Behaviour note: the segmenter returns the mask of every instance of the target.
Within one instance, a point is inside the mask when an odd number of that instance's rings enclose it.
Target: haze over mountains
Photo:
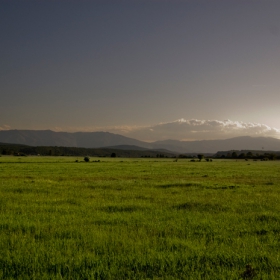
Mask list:
[[[271,127],[265,124],[259,123],[248,123],[239,121],[225,120],[220,120],[186,119],[182,118],[177,120],[153,125],[137,127],[125,127],[106,129],[106,131],[123,135],[129,137],[149,142],[169,139],[192,140],[208,140],[225,139],[243,136],[264,137],[280,138],[280,130],[274,127]]]
[[[232,150],[263,150],[280,151],[280,140],[272,137],[252,137],[248,136],[238,137],[222,140],[181,141],[177,140],[167,140],[151,142],[152,143],[137,140],[120,135],[107,132],[78,132],[74,133],[62,132],[56,132],[49,130],[4,130],[0,132],[0,142],[5,143],[21,144],[33,146],[53,146],[76,147],[92,148],[111,147],[118,147],[121,149],[137,149],[141,148],[158,150],[163,149],[180,153],[215,153],[219,151]]]

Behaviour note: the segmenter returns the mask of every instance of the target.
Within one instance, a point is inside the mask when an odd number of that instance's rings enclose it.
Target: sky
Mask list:
[[[147,141],[170,139],[186,140],[219,139],[243,135],[280,137],[280,1],[276,0],[118,0],[111,1],[107,0],[0,0],[0,129],[27,129],[63,131],[108,131]]]

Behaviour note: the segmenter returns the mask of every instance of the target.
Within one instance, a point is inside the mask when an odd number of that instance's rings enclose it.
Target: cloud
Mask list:
[[[110,130],[110,132],[119,133],[126,136],[146,141],[151,141],[171,139],[182,140],[206,140],[223,139],[241,136],[259,136],[280,138],[280,129],[270,127],[264,124],[256,123],[247,123],[238,121],[224,120],[223,121],[217,120],[205,120],[191,119],[189,120],[181,119],[175,121],[143,127],[130,127],[125,130],[121,130],[116,127]]]
[[[126,125],[118,126],[99,126],[77,127],[68,127],[64,128],[56,127],[51,130],[59,131],[78,132],[76,131],[85,132],[101,131],[114,133],[141,140],[150,142],[160,140],[174,139],[175,140],[207,140],[224,139],[241,136],[259,136],[280,138],[280,130],[276,128],[270,127],[264,124],[238,121],[226,120],[205,120],[191,119],[187,120],[182,118],[171,122],[168,122],[145,126],[130,126]]]
[[[97,131],[110,132],[120,134],[128,134],[134,131],[144,128],[146,128],[146,126],[135,126],[122,125],[118,126],[85,126],[81,127],[81,126],[76,127],[72,126],[63,127],[54,127],[50,129],[57,132],[66,132],[64,131],[71,132],[92,132]]]
[[[5,124],[2,126],[0,126],[0,130],[10,130],[11,128],[11,126]]]

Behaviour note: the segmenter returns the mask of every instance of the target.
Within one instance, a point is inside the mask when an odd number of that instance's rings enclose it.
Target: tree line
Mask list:
[[[159,157],[174,157],[176,154],[165,152],[159,155],[158,151],[140,150],[126,150],[106,148],[82,148],[78,147],[44,146],[30,146],[15,144],[0,144],[0,155],[28,156],[39,156],[75,156],[106,157],[150,157],[154,158]]]
[[[227,152],[220,152],[215,155],[215,158],[228,159],[242,159],[268,160],[279,160],[280,158],[280,152],[262,151],[229,151]]]

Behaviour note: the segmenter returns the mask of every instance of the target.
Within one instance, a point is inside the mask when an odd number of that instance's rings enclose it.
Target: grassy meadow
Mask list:
[[[280,161],[275,161],[215,160],[211,162],[191,162],[188,158],[176,161],[170,159],[151,159],[91,158],[87,164],[82,158],[64,157],[15,157],[1,156],[0,161],[0,279],[212,279],[280,279]]]

